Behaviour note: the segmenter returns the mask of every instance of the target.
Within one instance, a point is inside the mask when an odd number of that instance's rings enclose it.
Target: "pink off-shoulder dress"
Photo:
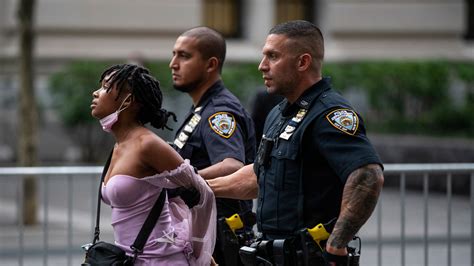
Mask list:
[[[213,193],[202,178],[196,174],[193,168],[187,159],[176,169],[144,178],[137,178],[126,175],[116,175],[111,177],[107,183],[102,185],[102,193],[103,201],[112,208],[112,224],[114,231],[115,244],[125,250],[128,255],[132,254],[131,246],[156,200],[163,188],[194,187],[200,192],[200,202],[190,210],[179,197],[166,199],[160,216],[145,245],[143,252],[138,257],[135,265],[209,265],[213,251],[215,242],[216,207]]]

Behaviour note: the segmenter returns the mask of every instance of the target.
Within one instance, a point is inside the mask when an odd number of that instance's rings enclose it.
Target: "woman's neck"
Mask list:
[[[128,123],[126,125],[122,126],[118,124],[117,123],[117,128],[113,128],[113,134],[118,145],[126,141],[132,137],[134,132],[138,129],[143,127],[144,126],[137,122],[132,124]]]

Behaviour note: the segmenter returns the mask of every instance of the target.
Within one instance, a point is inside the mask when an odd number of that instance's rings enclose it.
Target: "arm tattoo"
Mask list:
[[[375,164],[371,164],[360,168],[351,173],[348,178],[344,187],[341,206],[341,212],[331,235],[328,241],[329,245],[336,248],[344,248],[347,244],[354,236],[368,219],[372,213],[376,205],[383,183],[383,175],[381,167]]]

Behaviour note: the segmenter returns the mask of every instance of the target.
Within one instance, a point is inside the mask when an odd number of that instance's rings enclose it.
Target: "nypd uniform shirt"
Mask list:
[[[312,227],[319,223],[327,222],[339,214],[344,185],[349,175],[355,170],[367,164],[382,164],[377,154],[366,135],[364,124],[362,119],[344,98],[330,87],[329,79],[323,79],[310,88],[292,105],[285,100],[271,111],[266,121],[264,129],[264,136],[273,141],[270,151],[263,152],[259,147],[258,158],[253,167],[258,176],[259,194],[257,212],[257,222],[260,231],[272,238],[277,238],[292,235],[295,231],[304,227]],[[260,160],[264,153],[268,154],[266,160]]]
[[[255,132],[253,123],[249,115],[242,106],[237,98],[228,90],[224,86],[222,81],[218,81],[203,95],[196,107],[192,107],[184,122],[178,130],[173,144],[174,147],[182,157],[190,160],[191,165],[200,170],[220,162],[226,158],[233,158],[245,164],[253,163],[255,155]],[[241,211],[237,200],[226,200],[216,199],[219,217],[223,215],[228,216]]]

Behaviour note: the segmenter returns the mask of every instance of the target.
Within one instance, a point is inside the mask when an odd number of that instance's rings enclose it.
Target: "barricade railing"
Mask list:
[[[75,167],[6,167],[0,168],[0,191],[4,190],[4,195],[0,195],[0,202],[3,206],[3,211],[8,213],[10,217],[0,212],[0,224],[2,217],[10,220],[3,230],[9,230],[0,235],[0,262],[13,262],[17,257],[18,265],[41,265],[37,260],[42,258],[42,265],[76,265],[78,263],[73,261],[73,256],[82,255],[79,243],[73,243],[74,228],[73,223],[80,224],[82,228],[87,228],[82,241],[90,241],[94,226],[98,184],[102,167],[92,166],[79,166]],[[23,209],[24,201],[24,192],[23,181],[27,178],[32,178],[36,180],[38,216],[38,225],[33,227],[37,233],[25,239],[25,231],[28,227],[24,225]],[[79,202],[88,202],[87,206],[80,206],[83,210],[80,214],[87,214],[89,222],[86,217],[73,217],[73,210],[79,206]],[[61,239],[50,237],[52,230],[60,230],[62,235],[66,234],[66,240],[61,244]],[[53,212],[59,218],[54,229],[50,223],[50,218]],[[60,206],[59,211],[52,210],[52,202]],[[32,256],[36,259],[28,263],[24,260]],[[18,233],[16,241],[12,241],[14,233]],[[42,236],[42,240],[38,241],[38,234]],[[65,209],[66,215],[60,212]],[[11,233],[10,228],[17,231]],[[103,223],[101,229],[107,226]],[[7,240],[1,240],[3,235]],[[63,197],[56,197],[59,193]],[[65,258],[58,261],[58,257]],[[11,226],[12,222],[17,226]],[[90,224],[86,227],[84,223]],[[56,258],[51,261],[51,257]]]
[[[93,231],[98,182],[102,166],[79,167],[0,167],[0,224],[6,224],[8,232],[0,234],[0,261],[15,261],[21,266],[27,264],[25,260],[29,257],[41,258],[43,265],[49,265],[52,256],[63,256],[65,260],[64,265],[74,265],[73,257],[81,255],[79,247],[75,240],[74,227],[78,224],[87,229],[83,238],[87,239]],[[420,192],[423,196],[423,222],[422,242],[423,248],[423,266],[432,263],[443,265],[453,265],[452,244],[452,226],[453,216],[451,209],[453,194],[453,179],[465,178],[469,180],[469,193],[470,221],[465,222],[470,225],[469,243],[470,251],[469,265],[474,265],[474,163],[460,164],[386,164],[384,172],[386,182],[395,179],[399,183],[400,215],[400,235],[395,240],[400,250],[400,265],[407,265],[406,253],[407,243],[411,241],[406,236],[406,192],[411,189],[407,179],[415,175],[422,179]],[[446,198],[446,233],[442,241],[446,243],[446,262],[430,261],[429,250],[431,241],[428,230],[429,220],[430,179],[441,176],[445,179],[443,188]],[[43,236],[39,243],[33,243],[25,242],[25,232],[29,230],[24,224],[22,212],[24,191],[23,180],[29,176],[35,176],[38,184],[40,227],[35,229]],[[66,217],[61,220],[65,223],[66,239],[62,247],[52,247],[49,235],[52,228],[49,217],[53,211],[51,197],[57,193],[65,195],[65,199],[54,199],[61,202],[61,210],[66,211]],[[371,219],[375,219],[375,238],[368,241],[370,245],[375,245],[376,254],[375,265],[384,265],[383,255],[384,245],[388,245],[383,236],[384,227],[382,215],[391,211],[384,208],[380,200]],[[18,240],[12,244],[9,237],[16,234]],[[78,207],[82,208],[78,218],[75,212]],[[76,201],[88,202],[86,207]],[[4,214],[5,209],[10,212],[9,216]]]
[[[464,190],[469,192],[470,210],[463,210],[463,212],[470,212],[470,259],[469,265],[474,265],[474,180],[474,163],[449,163],[445,164],[386,164],[384,172],[385,178],[399,177],[400,207],[400,265],[404,266],[407,265],[406,258],[406,222],[407,218],[406,213],[406,206],[407,176],[421,175],[422,181],[423,205],[423,265],[430,265],[430,263],[435,263],[432,265],[453,265],[452,256],[452,224],[453,218],[452,211],[453,187],[453,178],[463,178],[470,187]],[[444,241],[446,242],[446,262],[436,261],[430,261],[429,250],[430,241],[428,232],[429,218],[429,211],[428,207],[430,190],[430,178],[434,176],[440,177],[445,178],[445,185],[437,186],[445,190],[446,200],[446,233]],[[380,200],[376,210],[377,220],[377,265],[383,265],[382,257],[382,248],[383,242],[381,238],[383,228],[382,221],[382,205]],[[464,222],[469,225],[469,220]],[[440,189],[438,187],[438,194]]]

